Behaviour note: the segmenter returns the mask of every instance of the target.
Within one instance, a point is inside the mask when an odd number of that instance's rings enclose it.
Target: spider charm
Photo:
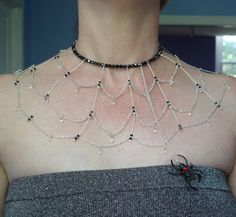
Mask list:
[[[196,187],[192,186],[191,182],[196,176],[198,179],[198,183],[200,183],[201,179],[201,174],[203,174],[203,172],[201,170],[197,169],[193,169],[194,164],[193,166],[190,161],[188,164],[187,158],[182,155],[178,154],[177,156],[178,156],[184,159],[185,163],[185,164],[178,161],[177,160],[178,164],[179,165],[175,165],[171,159],[171,163],[175,170],[179,172],[178,173],[174,173],[168,172],[169,174],[177,176],[179,175],[183,176],[185,180],[189,185],[192,189],[197,190],[199,190]]]

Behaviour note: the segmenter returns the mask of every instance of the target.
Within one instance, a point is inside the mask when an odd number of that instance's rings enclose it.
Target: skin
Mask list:
[[[230,83],[231,89],[225,95],[222,105],[224,109],[219,111],[211,118],[212,127],[203,126],[187,129],[175,136],[171,142],[171,151],[165,156],[161,149],[149,149],[133,143],[128,143],[117,148],[107,149],[100,158],[95,148],[86,144],[70,143],[66,141],[53,140],[51,143],[25,120],[18,118],[14,111],[16,103],[16,89],[12,84],[16,78],[14,74],[0,75],[0,157],[2,164],[0,171],[0,204],[2,210],[9,182],[20,177],[55,172],[77,170],[104,169],[120,168],[153,165],[170,164],[171,157],[178,153],[187,157],[193,164],[213,167],[223,170],[227,175],[228,182],[235,199],[236,196],[236,103],[232,100],[236,98],[236,79],[230,77]],[[109,0],[80,0],[79,11],[79,41],[76,45],[81,54],[95,60],[112,63],[128,63],[139,62],[148,58],[154,54],[158,45],[158,26],[160,5],[159,1],[153,0],[142,1],[138,0],[125,0],[121,1]],[[77,117],[83,117],[89,109],[88,102],[92,99],[93,91],[89,91],[74,100],[72,87],[65,85],[56,90],[58,94],[54,96],[53,107],[66,114],[73,114]],[[127,93],[115,107],[117,111],[113,110],[105,97],[100,99],[106,103],[97,106],[98,113],[109,129],[117,129],[125,118],[130,107],[130,99]],[[181,107],[190,104],[194,95],[192,83],[188,81],[182,72],[176,78],[174,89],[166,88],[165,92]],[[47,90],[55,81],[60,72],[53,59],[37,72],[39,86],[41,90]],[[111,70],[107,69],[105,79],[105,83],[110,92],[115,94],[120,90],[126,80],[126,72],[121,70]],[[24,72],[25,77],[22,81],[22,97],[25,101],[25,110],[31,111],[42,101],[26,88],[30,85],[30,70]],[[204,74],[209,93],[214,97],[219,96],[227,76],[208,74]],[[97,68],[86,64],[82,69],[83,73],[74,73],[73,79],[78,79],[93,83],[98,80]],[[151,65],[161,78],[169,78],[173,65],[163,59],[160,59]],[[203,99],[197,105],[201,105],[194,113],[190,120],[197,121],[209,113],[209,109],[212,104],[209,100]],[[53,116],[49,109],[45,109],[43,114],[38,115],[40,122],[44,127],[54,128],[58,125],[58,121],[52,119]],[[142,139],[145,134],[146,142],[161,141],[161,137],[150,134],[138,126],[136,136]],[[67,68],[72,68],[80,62],[71,54],[69,49],[65,51],[68,55],[60,59],[65,63]],[[139,99],[137,105],[146,120],[152,121],[153,117],[150,113],[145,102]],[[90,135],[98,144],[107,144],[107,142],[98,130],[93,128]],[[166,129],[173,129],[176,124],[170,114],[162,125]],[[194,67],[182,62],[183,67],[195,78],[199,76]],[[158,109],[165,105],[159,94],[155,94],[155,105]],[[136,72],[133,79],[138,87],[143,88],[141,79]],[[145,74],[147,80],[151,82],[152,76],[146,69]],[[73,132],[75,126],[67,125],[68,132]],[[190,117],[182,116],[181,121],[188,121]],[[58,132],[59,135],[66,134]]]

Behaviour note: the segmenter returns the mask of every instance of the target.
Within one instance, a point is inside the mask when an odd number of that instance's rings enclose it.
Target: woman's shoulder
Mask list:
[[[59,54],[63,57],[62,52],[58,52],[56,55],[36,65],[32,65],[29,67],[23,70],[20,69],[12,73],[0,74],[0,127],[0,143],[4,142],[4,137],[5,139],[7,133],[7,129],[14,127],[15,126],[10,126],[14,123],[16,116],[15,114],[19,106],[19,98],[24,99],[24,105],[29,107],[34,105],[34,101],[36,105],[37,96],[36,98],[37,91],[34,91],[32,87],[36,81],[40,86],[41,92],[45,91],[51,84],[51,83],[55,82],[59,64],[57,60]]]
[[[186,69],[186,73],[187,73],[194,78],[198,78],[199,82],[202,84],[206,94],[209,94],[213,99],[217,99],[222,107],[225,115],[224,116],[225,121],[228,123],[229,129],[234,129],[234,133],[236,137],[236,100],[236,76],[223,73],[224,72],[219,72],[211,71],[200,68],[198,68],[184,62],[182,62],[182,66],[185,71]]]

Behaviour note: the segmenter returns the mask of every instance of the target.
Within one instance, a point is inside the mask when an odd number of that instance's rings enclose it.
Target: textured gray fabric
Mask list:
[[[194,169],[200,169],[203,173],[202,179],[199,184],[196,179],[191,182],[193,186],[197,187],[198,191],[189,187],[183,176],[174,176],[167,172],[176,172],[171,165],[156,165],[143,167],[100,170],[74,171],[44,174],[20,178],[13,181],[9,187],[4,209],[4,217],[33,217],[37,216],[54,217],[63,216],[61,217],[102,216],[113,217],[120,216],[125,217],[134,216],[147,217],[145,216],[176,217],[236,217],[236,201],[231,193],[227,184],[226,176],[224,172],[216,168],[201,166],[195,166]]]

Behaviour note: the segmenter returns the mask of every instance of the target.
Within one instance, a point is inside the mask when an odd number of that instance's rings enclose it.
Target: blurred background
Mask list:
[[[177,55],[182,59],[190,64],[207,70],[228,73],[236,76],[236,3],[235,0],[170,0],[161,14],[160,25],[160,43],[169,50]],[[26,68],[34,64],[38,64],[56,54],[62,49],[69,47],[76,36],[77,0],[0,0],[0,73],[11,73],[17,70]]]

